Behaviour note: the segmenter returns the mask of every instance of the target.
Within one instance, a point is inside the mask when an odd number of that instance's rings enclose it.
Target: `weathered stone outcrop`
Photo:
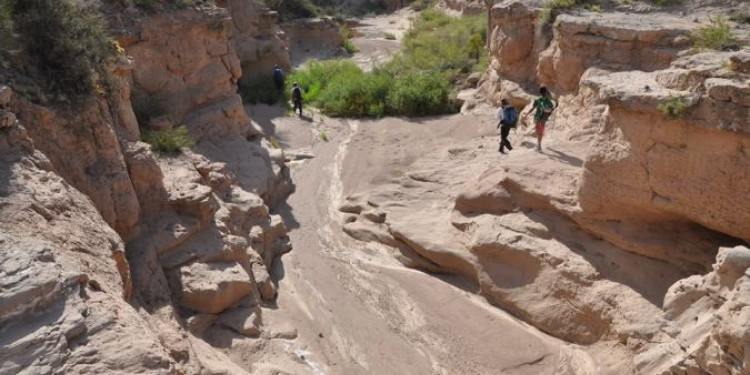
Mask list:
[[[226,10],[197,7],[169,13],[146,14],[126,9],[141,20],[138,30],[124,30],[118,38],[130,57],[120,56],[114,73],[124,79],[109,99],[98,99],[69,110],[43,108],[15,96],[4,86],[0,87],[0,253],[0,331],[3,336],[0,373],[55,373],[246,374],[249,369],[241,368],[196,335],[226,327],[248,336],[257,336],[264,328],[258,312],[260,303],[276,298],[275,279],[269,269],[279,255],[291,249],[283,222],[268,209],[285,198],[291,188],[282,152],[272,150],[248,117],[236,91],[241,72],[239,61],[230,41],[232,23]],[[134,94],[164,99],[165,115],[139,125],[166,128],[185,123],[197,145],[179,156],[161,157],[139,140],[139,128],[130,102],[131,87]]]
[[[679,59],[671,69],[648,74],[632,72],[601,75],[585,80],[581,83],[597,92],[603,102],[609,104],[605,124],[593,142],[586,159],[580,195],[582,209],[589,215],[601,220],[658,215],[691,221],[735,237],[750,239],[750,218],[746,209],[750,204],[743,192],[750,184],[745,172],[750,164],[747,151],[750,147],[750,88],[746,74],[725,69],[726,62],[736,53],[706,53]],[[678,117],[671,119],[659,111],[658,106],[671,101],[685,107]]]
[[[119,43],[136,62],[131,74],[131,88],[135,94],[146,96],[148,100],[159,100],[168,114],[151,122],[161,122],[160,126],[176,126],[184,123],[191,127],[191,133],[198,141],[209,132],[215,135],[224,135],[243,131],[250,135],[250,122],[243,110],[241,101],[237,95],[236,84],[242,74],[240,63],[229,41],[232,25],[228,10],[216,9],[209,12],[191,10],[173,11],[168,14],[158,14],[142,19],[136,35],[126,34],[118,37]],[[226,125],[219,127],[210,127],[211,122],[221,122]]]
[[[121,235],[128,236],[138,223],[140,212],[139,202],[129,175],[122,149],[122,144],[128,141],[128,134],[132,133],[134,117],[131,111],[121,110],[122,107],[129,108],[129,100],[108,102],[104,100],[94,100],[84,103],[77,104],[75,108],[64,109],[62,108],[52,109],[33,104],[15,95],[9,103],[9,107],[26,126],[27,132],[35,147],[47,156],[57,172],[61,176],[76,189],[82,192],[92,200],[105,221]]]
[[[34,142],[20,123],[15,122],[0,129],[0,268],[0,353],[0,374],[86,373],[95,374],[129,373],[173,374],[178,372],[178,366],[145,321],[127,301],[132,289],[129,266],[125,259],[124,243],[99,213],[91,200],[60,177],[53,163],[34,147]]]
[[[591,13],[581,15],[562,14],[557,18],[553,27],[554,33],[550,46],[539,55],[539,64],[536,71],[539,84],[547,86],[559,94],[575,91],[584,72],[591,66],[612,71],[623,71],[628,70],[651,71],[666,68],[680,53],[693,45],[688,33],[696,26],[682,17],[646,14],[630,17],[616,13]],[[508,51],[498,50],[499,56]]]
[[[679,281],[670,288],[665,298],[664,309],[670,320],[674,322],[670,335],[673,339],[639,355],[635,361],[641,373],[662,375],[680,373],[743,374],[750,372],[750,342],[747,337],[750,333],[749,317],[750,311],[750,276],[747,271],[750,266],[750,250],[745,245],[732,248],[723,248],[719,251],[712,272],[702,276],[698,275]]]
[[[289,42],[284,33],[278,25],[279,17],[278,13],[264,9],[259,9],[253,1],[231,0],[229,4],[232,20],[231,43],[241,64],[243,74],[242,81],[250,81],[260,75],[270,76],[275,64],[279,64],[283,69],[288,70],[291,65],[290,61]]]
[[[319,18],[317,19],[303,19],[288,21],[281,25],[289,41],[290,55],[291,62],[293,66],[297,66],[311,58],[322,59],[342,55],[342,37],[337,24],[333,19],[327,18]]]

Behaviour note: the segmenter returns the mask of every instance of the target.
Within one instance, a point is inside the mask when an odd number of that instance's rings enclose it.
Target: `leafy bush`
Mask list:
[[[442,12],[430,9],[422,12],[419,17],[414,21],[411,29],[404,35],[401,52],[395,56],[385,67],[396,75],[400,72],[417,71],[431,71],[452,81],[456,80],[459,75],[469,73],[477,69],[483,56],[487,53],[485,49],[486,21],[483,16],[465,16],[458,18],[451,17]]]
[[[683,97],[675,96],[670,95],[670,96],[659,104],[657,108],[663,115],[670,119],[676,119],[682,116],[689,107],[687,101]]]
[[[319,9],[309,0],[257,0],[263,5],[272,10],[279,12],[280,15],[286,19],[306,18],[313,17],[320,14]]]
[[[366,73],[358,68],[354,70],[347,70],[345,74],[336,75],[322,92],[317,103],[322,111],[332,116],[370,117],[378,117],[384,114],[386,101],[391,80],[388,75],[381,73]]]
[[[166,114],[166,110],[165,99],[163,95],[156,93],[136,93],[134,92],[131,97],[132,107],[137,120],[140,126],[147,126],[150,120]]]
[[[539,12],[537,16],[536,24],[541,27],[543,27],[551,23],[552,21],[552,9],[548,8],[544,8],[539,11]]]
[[[105,24],[97,10],[82,0],[9,0],[4,0],[4,5],[12,8],[13,22],[15,29],[33,64],[41,72],[40,80],[48,81],[49,90],[71,95],[75,97],[92,95],[103,86],[110,86],[107,67],[113,53]]]
[[[384,34],[384,38],[387,40],[395,40],[397,39],[395,35],[391,33],[385,32]]]
[[[178,153],[184,148],[189,148],[194,146],[194,141],[189,137],[187,127],[184,125],[173,129],[157,130],[147,130],[142,132],[141,137],[142,140],[150,145],[152,150],[156,152],[171,153]]]
[[[358,51],[357,47],[354,44],[350,39],[343,39],[342,44],[342,48],[348,52],[346,53],[352,54]]]
[[[239,85],[239,91],[244,103],[248,103],[255,104],[259,103],[272,104],[276,103],[283,97],[283,93],[279,90],[277,88],[272,76],[268,75],[269,76],[259,76],[247,82],[244,82]]]
[[[375,117],[386,115],[425,115],[449,113],[457,110],[451,88],[451,82],[458,82],[474,71],[484,70],[489,61],[485,46],[486,20],[481,16],[450,17],[437,10],[427,10],[422,12],[404,37],[401,51],[394,56],[392,60],[374,68],[371,72],[365,72],[348,60],[313,61],[304,68],[291,73],[288,82],[297,81],[302,89],[304,102],[317,106],[325,113],[332,116]]]
[[[730,26],[724,16],[720,15],[711,20],[712,24],[700,28],[693,38],[695,42],[695,47],[699,49],[704,49],[721,50],[731,48],[736,46],[738,41],[734,35]]]
[[[387,102],[388,112],[392,114],[421,115],[433,115],[454,112],[456,109],[451,100],[449,83],[438,75],[431,74],[428,72],[421,72],[419,73],[411,73],[396,80],[393,85],[388,95]]]
[[[354,44],[351,39],[354,35],[354,31],[350,27],[346,25],[341,25],[339,28],[339,32],[342,39],[342,47],[348,52],[346,53],[352,54],[358,51],[357,47]]]

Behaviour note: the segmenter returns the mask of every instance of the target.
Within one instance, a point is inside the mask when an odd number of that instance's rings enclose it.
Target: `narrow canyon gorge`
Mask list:
[[[278,104],[247,103],[238,90],[271,75],[276,64],[288,73],[314,59],[345,58],[368,70],[396,55],[420,11],[411,1],[385,1],[382,13],[355,18],[291,17],[253,0],[190,1],[144,8],[143,1],[103,0],[96,7],[106,23],[115,57],[107,63],[112,92],[74,103],[67,98],[43,98],[21,70],[2,65],[0,85],[0,374],[374,375],[552,375],[750,375],[750,18],[728,20],[734,43],[718,50],[696,47],[696,34],[725,14],[750,14],[750,3],[742,0],[685,0],[663,6],[649,0],[603,0],[565,10],[542,0],[445,0],[427,5],[453,16],[486,15],[487,69],[470,75],[455,92],[460,113],[422,117],[334,118],[306,105],[300,117]],[[511,132],[512,152],[499,154],[495,114],[502,98],[528,112],[541,85],[550,89],[558,105],[548,123],[542,152],[536,150],[534,127],[521,123]],[[146,131],[185,129],[192,143],[179,153],[160,153],[144,142]],[[350,29],[357,52],[346,52],[343,25]],[[368,0],[348,0],[339,7],[366,7]],[[664,103],[679,103],[679,114],[664,113]]]

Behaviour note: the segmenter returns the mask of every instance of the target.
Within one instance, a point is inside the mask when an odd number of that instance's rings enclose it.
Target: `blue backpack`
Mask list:
[[[511,106],[510,106],[503,108],[503,123],[509,126],[514,129],[517,125],[518,118],[517,113],[515,107]]]

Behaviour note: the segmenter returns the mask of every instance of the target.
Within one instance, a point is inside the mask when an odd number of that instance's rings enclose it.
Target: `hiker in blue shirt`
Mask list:
[[[507,148],[509,152],[513,149],[508,139],[509,134],[511,129],[516,127],[518,118],[516,110],[508,101],[507,99],[501,99],[501,106],[498,108],[497,115],[499,121],[498,125],[501,131],[501,139],[499,147],[499,152],[505,154],[504,148]]]

